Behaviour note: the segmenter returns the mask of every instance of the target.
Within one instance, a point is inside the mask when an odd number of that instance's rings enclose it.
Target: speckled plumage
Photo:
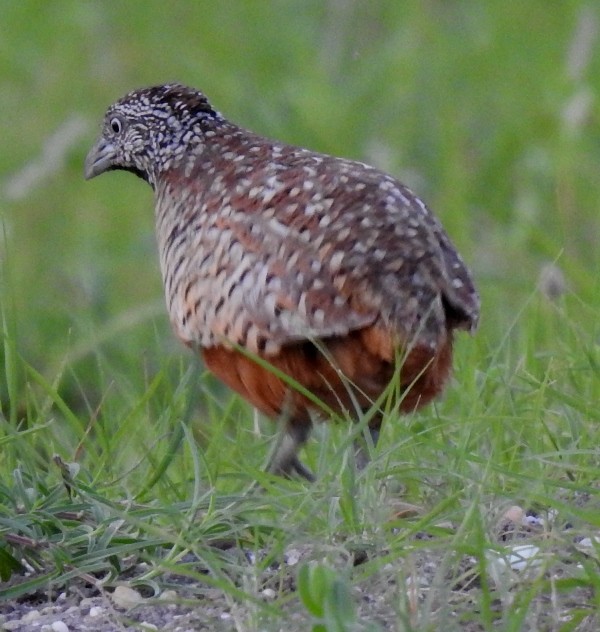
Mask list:
[[[351,409],[354,401],[341,374],[355,386],[360,405],[366,407],[388,385],[398,353],[405,356],[400,385],[406,390],[403,411],[426,404],[442,389],[450,369],[453,329],[475,330],[480,304],[470,274],[437,219],[412,192],[392,177],[362,163],[337,158],[260,137],[233,124],[216,112],[202,93],[175,83],[131,92],[108,109],[102,136],[86,160],[87,178],[111,169],[129,170],[148,181],[155,191],[157,236],[167,304],[173,329],[187,345],[202,349],[207,363],[224,381],[269,415],[286,415],[290,429],[303,428],[298,440],[303,441],[310,427],[311,404],[250,360],[243,350],[262,357],[318,395],[335,410]],[[299,468],[294,447],[284,464],[278,462],[276,469],[286,472]]]

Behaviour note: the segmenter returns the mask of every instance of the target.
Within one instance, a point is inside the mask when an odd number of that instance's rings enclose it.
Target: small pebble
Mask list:
[[[89,611],[89,617],[94,618],[102,615],[104,611],[102,607],[96,606],[92,606]]]
[[[160,594],[159,597],[160,600],[169,601],[175,601],[178,597],[177,592],[174,590],[166,590]]]
[[[127,586],[121,585],[116,588],[112,595],[112,599],[116,606],[127,609],[135,606],[142,602],[143,598],[139,592]]]
[[[299,562],[300,558],[300,553],[298,550],[294,549],[289,549],[287,552],[286,557],[286,561],[287,565],[292,566],[296,565]]]
[[[537,527],[541,528],[544,527],[544,522],[540,517],[531,515],[533,516],[525,516],[524,521],[525,525],[529,526],[530,527]]]
[[[141,621],[140,626],[142,630],[154,630],[152,631],[159,630],[157,626],[151,623],[146,622],[142,622]]]
[[[504,513],[503,518],[510,521],[515,524],[522,525],[525,517],[525,513],[523,509],[519,506],[512,506]]]
[[[547,513],[547,519],[546,523],[548,526],[552,526],[557,520],[559,516],[559,514],[558,510],[554,509],[549,509]]]
[[[69,628],[68,627],[62,620],[59,620],[52,623],[51,628],[52,632],[69,632]]]
[[[538,569],[541,563],[539,547],[529,544],[506,547],[504,556],[495,551],[489,551],[485,553],[488,561],[488,569],[491,576],[497,584],[501,584],[504,579],[511,580],[510,571],[530,571]]]
[[[34,567],[25,559],[21,559],[20,561],[22,565],[26,570],[27,571],[26,576],[29,576],[30,574],[34,574],[36,571]]]
[[[542,561],[536,559],[540,553],[539,547],[529,544],[524,545],[519,545],[508,548],[510,554],[508,557],[508,562],[513,570],[519,571],[531,566],[538,567]]]
[[[271,588],[266,588],[262,591],[262,595],[267,599],[271,599],[270,600],[274,599],[277,595],[277,593]]]
[[[40,614],[39,610],[31,610],[22,617],[21,620],[22,623],[31,623],[35,621],[40,618],[41,614]]]
[[[79,604],[81,608],[87,608],[92,606],[96,603],[96,599],[92,598],[83,598],[80,602],[80,604]]]
[[[600,537],[595,535],[593,539],[589,537],[584,538],[577,543],[578,546],[582,548],[592,548],[599,545],[600,543]]]

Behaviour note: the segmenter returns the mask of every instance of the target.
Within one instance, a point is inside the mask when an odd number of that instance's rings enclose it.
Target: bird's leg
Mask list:
[[[354,442],[355,458],[356,466],[358,470],[364,470],[370,461],[370,450],[376,446],[378,441],[380,432],[379,427],[376,428],[368,426],[369,437],[363,434],[362,436],[356,438]]]
[[[288,422],[271,457],[267,471],[290,478],[294,473],[307,480],[313,482],[315,478],[311,471],[301,462],[298,456],[298,452],[308,439],[312,428],[312,422],[298,424]]]

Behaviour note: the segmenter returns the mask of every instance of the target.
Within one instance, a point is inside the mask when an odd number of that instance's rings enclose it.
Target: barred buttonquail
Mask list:
[[[287,432],[271,463],[271,470],[286,475],[295,472],[311,480],[312,476],[296,454],[310,433],[312,422],[327,410],[359,416],[360,410],[369,408],[396,375],[402,394],[401,411],[412,411],[430,402],[443,388],[451,369],[454,329],[476,329],[480,303],[470,275],[443,228],[421,200],[397,180],[365,164],[325,155],[263,138],[226,120],[200,92],[177,83],[133,91],[107,109],[101,136],[86,158],[85,175],[88,179],[115,168],[135,173],[153,186],[156,202],[156,229],[167,304],[173,329],[186,345],[201,350],[207,368],[267,416],[283,418]],[[376,438],[381,418],[375,415],[369,427]],[[401,369],[394,371],[400,357]]]

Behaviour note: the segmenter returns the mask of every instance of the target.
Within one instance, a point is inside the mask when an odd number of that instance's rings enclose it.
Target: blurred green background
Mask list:
[[[532,301],[543,306],[530,317],[544,320],[551,310],[536,290],[541,276],[561,294],[563,283],[569,292],[558,302],[584,340],[597,343],[600,278],[600,180],[598,10],[597,3],[493,0],[481,3],[444,0],[419,2],[340,0],[228,2],[89,2],[3,1],[0,25],[0,133],[1,305],[15,351],[52,382],[61,373],[63,396],[77,408],[79,402],[92,411],[112,382],[143,384],[165,357],[189,357],[169,332],[154,242],[152,192],[146,184],[126,174],[112,174],[91,182],[83,181],[82,164],[108,105],[132,88],[168,81],[184,82],[204,90],[216,107],[234,121],[263,134],[325,152],[370,162],[407,182],[435,210],[473,270],[484,300],[481,329],[474,343],[484,356],[505,341],[517,358],[531,345],[537,350],[555,344],[561,327],[532,328],[524,324],[523,308]],[[24,397],[26,379],[9,386],[0,378],[4,411],[9,387]]]

